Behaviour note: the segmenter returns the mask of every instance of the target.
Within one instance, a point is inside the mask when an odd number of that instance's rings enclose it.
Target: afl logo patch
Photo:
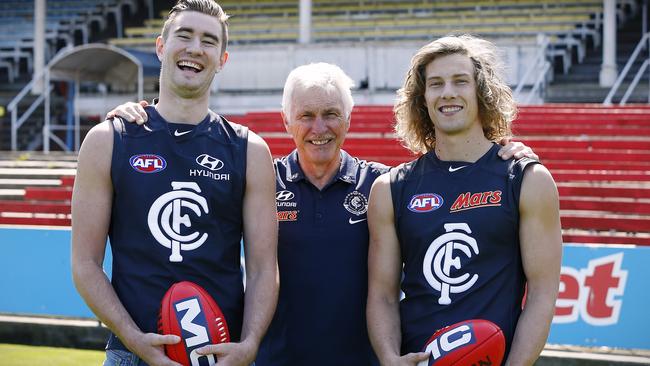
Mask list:
[[[351,213],[357,215],[361,215],[366,213],[368,205],[368,201],[366,197],[361,193],[357,191],[353,191],[346,196],[343,203],[344,208]]]
[[[423,213],[433,211],[439,208],[443,205],[444,201],[440,195],[433,193],[424,193],[422,194],[414,195],[411,199],[408,205],[408,209],[413,212],[418,213]]]
[[[141,173],[156,173],[161,171],[165,169],[167,164],[164,158],[160,156],[153,154],[141,154],[132,156],[129,160],[130,165],[137,171]]]

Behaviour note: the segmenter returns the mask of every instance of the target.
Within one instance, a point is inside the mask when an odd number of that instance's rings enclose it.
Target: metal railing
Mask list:
[[[533,62],[532,62],[515,88],[513,94],[516,100],[520,101],[524,104],[530,104],[533,97],[542,98],[542,93],[548,82],[548,74],[551,69],[551,65],[547,58],[546,54],[549,44],[548,36],[543,35],[538,35],[538,42],[539,46]],[[533,82],[530,91],[522,101],[522,98],[523,89],[535,71],[537,76],[537,77]]]
[[[615,82],[602,104],[606,106],[611,106],[613,98],[620,87],[631,68],[643,50],[650,50],[650,32],[644,34]],[[643,73],[650,64],[650,56],[646,56],[648,57],[639,69],[620,102],[620,105],[625,105],[641,78]],[[650,103],[650,92],[649,94],[648,102]]]
[[[22,115],[18,116],[18,104],[32,89],[35,83],[43,81],[46,73],[41,72],[36,74],[32,80],[11,100],[7,107],[7,111],[11,113],[11,147],[12,151],[17,151],[17,142],[18,130],[45,99],[53,89],[53,85],[48,85],[43,91],[32,103]],[[49,107],[46,103],[44,106],[46,113],[49,113]]]

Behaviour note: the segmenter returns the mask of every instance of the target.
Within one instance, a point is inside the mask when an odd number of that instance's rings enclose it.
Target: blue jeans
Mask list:
[[[106,351],[106,360],[104,361],[103,366],[147,366],[147,364],[143,361],[136,355],[128,351],[112,349]]]
[[[103,364],[103,366],[147,366],[147,364],[143,361],[136,355],[128,351],[111,349],[106,351],[106,359]],[[255,366],[254,361],[250,366]]]

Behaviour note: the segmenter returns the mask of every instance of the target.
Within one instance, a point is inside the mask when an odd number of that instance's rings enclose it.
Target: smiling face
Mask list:
[[[226,61],[228,56],[227,52],[222,52],[222,25],[216,17],[194,11],[185,11],[175,16],[169,27],[169,31],[165,39],[159,36],[156,42],[156,51],[162,65],[160,80],[161,91],[168,90],[183,98],[191,98],[207,94],[215,74],[220,71]]]
[[[349,112],[345,111],[342,94],[335,86],[329,84],[326,88],[318,86],[305,87],[298,84],[292,92],[289,115],[284,115],[286,131],[291,134],[297,149],[301,166],[338,166],[340,158],[340,149],[349,128]]]
[[[461,54],[451,54],[437,57],[425,67],[425,79],[426,85],[425,98],[429,116],[434,125],[437,138],[444,134],[453,135],[465,132],[473,128],[481,129],[478,103],[476,82],[474,76],[474,65],[469,57]]]

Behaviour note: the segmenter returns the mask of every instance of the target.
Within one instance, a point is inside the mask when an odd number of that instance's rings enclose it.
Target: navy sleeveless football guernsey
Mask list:
[[[216,301],[223,312],[233,341],[239,341],[243,315],[243,287],[240,263],[240,243],[243,227],[242,210],[245,182],[248,128],[229,122],[211,111],[197,126],[167,123],[153,107],[147,107],[148,121],[143,126],[114,119],[114,138],[111,175],[114,191],[109,237],[113,256],[112,285],[125,308],[143,332],[157,332],[157,318],[162,298],[172,284],[184,280],[195,282],[204,288]],[[125,349],[117,337],[111,334],[107,348]]]
[[[526,281],[522,266],[519,242],[519,196],[524,169],[537,161],[527,159],[503,161],[497,154],[499,146],[494,144],[487,153],[474,163],[439,160],[433,151],[412,162],[401,165],[391,171],[391,188],[397,233],[404,265],[403,269],[402,290],[405,295],[400,304],[403,354],[422,351],[426,341],[437,329],[465,320],[478,318],[490,320],[501,327],[505,335],[508,353],[521,309]]]

